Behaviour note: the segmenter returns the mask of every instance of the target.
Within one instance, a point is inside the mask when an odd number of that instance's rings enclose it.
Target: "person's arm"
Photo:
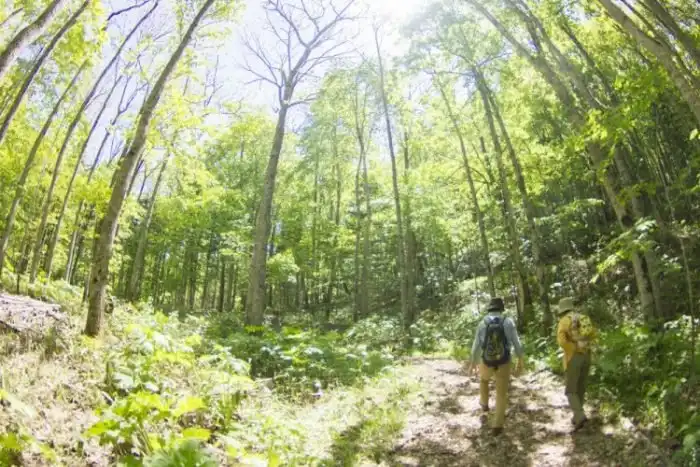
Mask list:
[[[479,356],[479,350],[483,341],[484,325],[483,321],[481,321],[478,326],[475,334],[470,357],[470,363],[468,373],[470,375],[474,373],[476,369]]]
[[[520,373],[524,366],[524,348],[521,342],[518,334],[517,329],[512,319],[507,319],[505,323],[505,330],[507,339],[513,347],[516,355],[518,358],[518,362],[516,368],[516,373]]]
[[[506,337],[513,347],[516,355],[522,359],[524,356],[524,348],[521,342],[518,334],[517,329],[513,321],[509,317],[505,324]]]
[[[471,362],[472,366],[476,364],[478,359],[479,352],[483,339],[482,335],[483,333],[484,325],[483,321],[479,323],[476,331],[471,351]]]

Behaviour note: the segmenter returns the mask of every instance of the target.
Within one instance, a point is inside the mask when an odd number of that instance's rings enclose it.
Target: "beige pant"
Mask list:
[[[495,378],[496,394],[496,400],[495,413],[491,424],[493,428],[502,428],[505,421],[505,415],[508,403],[508,393],[511,370],[511,364],[507,363],[502,365],[497,368],[491,368],[481,363],[480,366],[480,402],[483,407],[487,407],[489,402],[489,381]]]

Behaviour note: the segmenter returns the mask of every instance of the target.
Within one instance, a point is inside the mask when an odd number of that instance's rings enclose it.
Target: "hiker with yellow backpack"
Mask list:
[[[559,302],[558,309],[560,318],[557,329],[557,342],[564,352],[563,362],[564,366],[566,386],[565,392],[571,409],[573,413],[572,423],[575,431],[581,429],[588,420],[584,411],[584,406],[586,387],[591,364],[591,345],[595,339],[597,333],[589,317],[577,310],[572,298],[564,298]]]

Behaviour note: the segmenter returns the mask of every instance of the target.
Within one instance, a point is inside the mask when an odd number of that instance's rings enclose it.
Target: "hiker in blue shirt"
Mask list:
[[[481,409],[485,412],[489,412],[489,381],[495,377],[496,393],[496,400],[495,415],[491,424],[494,434],[500,434],[503,430],[508,399],[508,390],[511,373],[511,347],[513,347],[518,358],[518,363],[515,369],[515,375],[521,374],[524,364],[524,352],[513,320],[502,315],[505,308],[503,298],[493,298],[487,306],[487,315],[479,323],[472,348],[469,375],[474,374],[477,366],[477,361],[482,360],[479,365],[480,373],[480,401]]]

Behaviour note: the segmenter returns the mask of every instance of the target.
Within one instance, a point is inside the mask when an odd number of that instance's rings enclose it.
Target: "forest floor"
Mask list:
[[[352,466],[361,465],[404,466],[661,466],[670,465],[667,453],[654,445],[627,420],[600,415],[589,406],[590,423],[579,432],[572,434],[571,417],[560,378],[547,371],[530,372],[512,380],[505,430],[500,436],[494,437],[479,406],[479,377],[467,375],[462,363],[448,358],[412,357],[357,386],[333,387],[316,400],[292,401],[277,396],[274,391],[256,393],[240,408],[240,429],[227,435],[232,439],[249,439],[251,446],[260,450],[282,444],[295,461],[293,465]],[[9,428],[18,426],[56,450],[62,465],[79,466],[100,466],[115,465],[109,449],[84,436],[85,430],[98,420],[94,410],[103,404],[102,386],[107,352],[116,342],[114,336],[95,341],[80,336],[83,316],[68,314],[66,337],[57,353],[51,339],[21,345],[14,333],[0,335],[0,437]],[[22,465],[32,466],[59,465],[26,451]],[[125,324],[137,316],[122,311],[116,314]],[[177,383],[185,389],[190,382],[186,371]]]
[[[549,372],[530,373],[512,380],[505,430],[500,436],[493,437],[486,418],[479,408],[479,377],[466,375],[466,370],[457,361],[442,359],[417,359],[407,366],[403,378],[416,378],[421,387],[419,395],[408,412],[400,439],[390,451],[387,464],[393,466],[636,466],[662,466],[668,464],[667,457],[627,423],[606,423],[594,411],[588,410],[591,422],[577,433],[572,433],[571,417],[561,381]],[[495,396],[492,387],[491,406]]]

